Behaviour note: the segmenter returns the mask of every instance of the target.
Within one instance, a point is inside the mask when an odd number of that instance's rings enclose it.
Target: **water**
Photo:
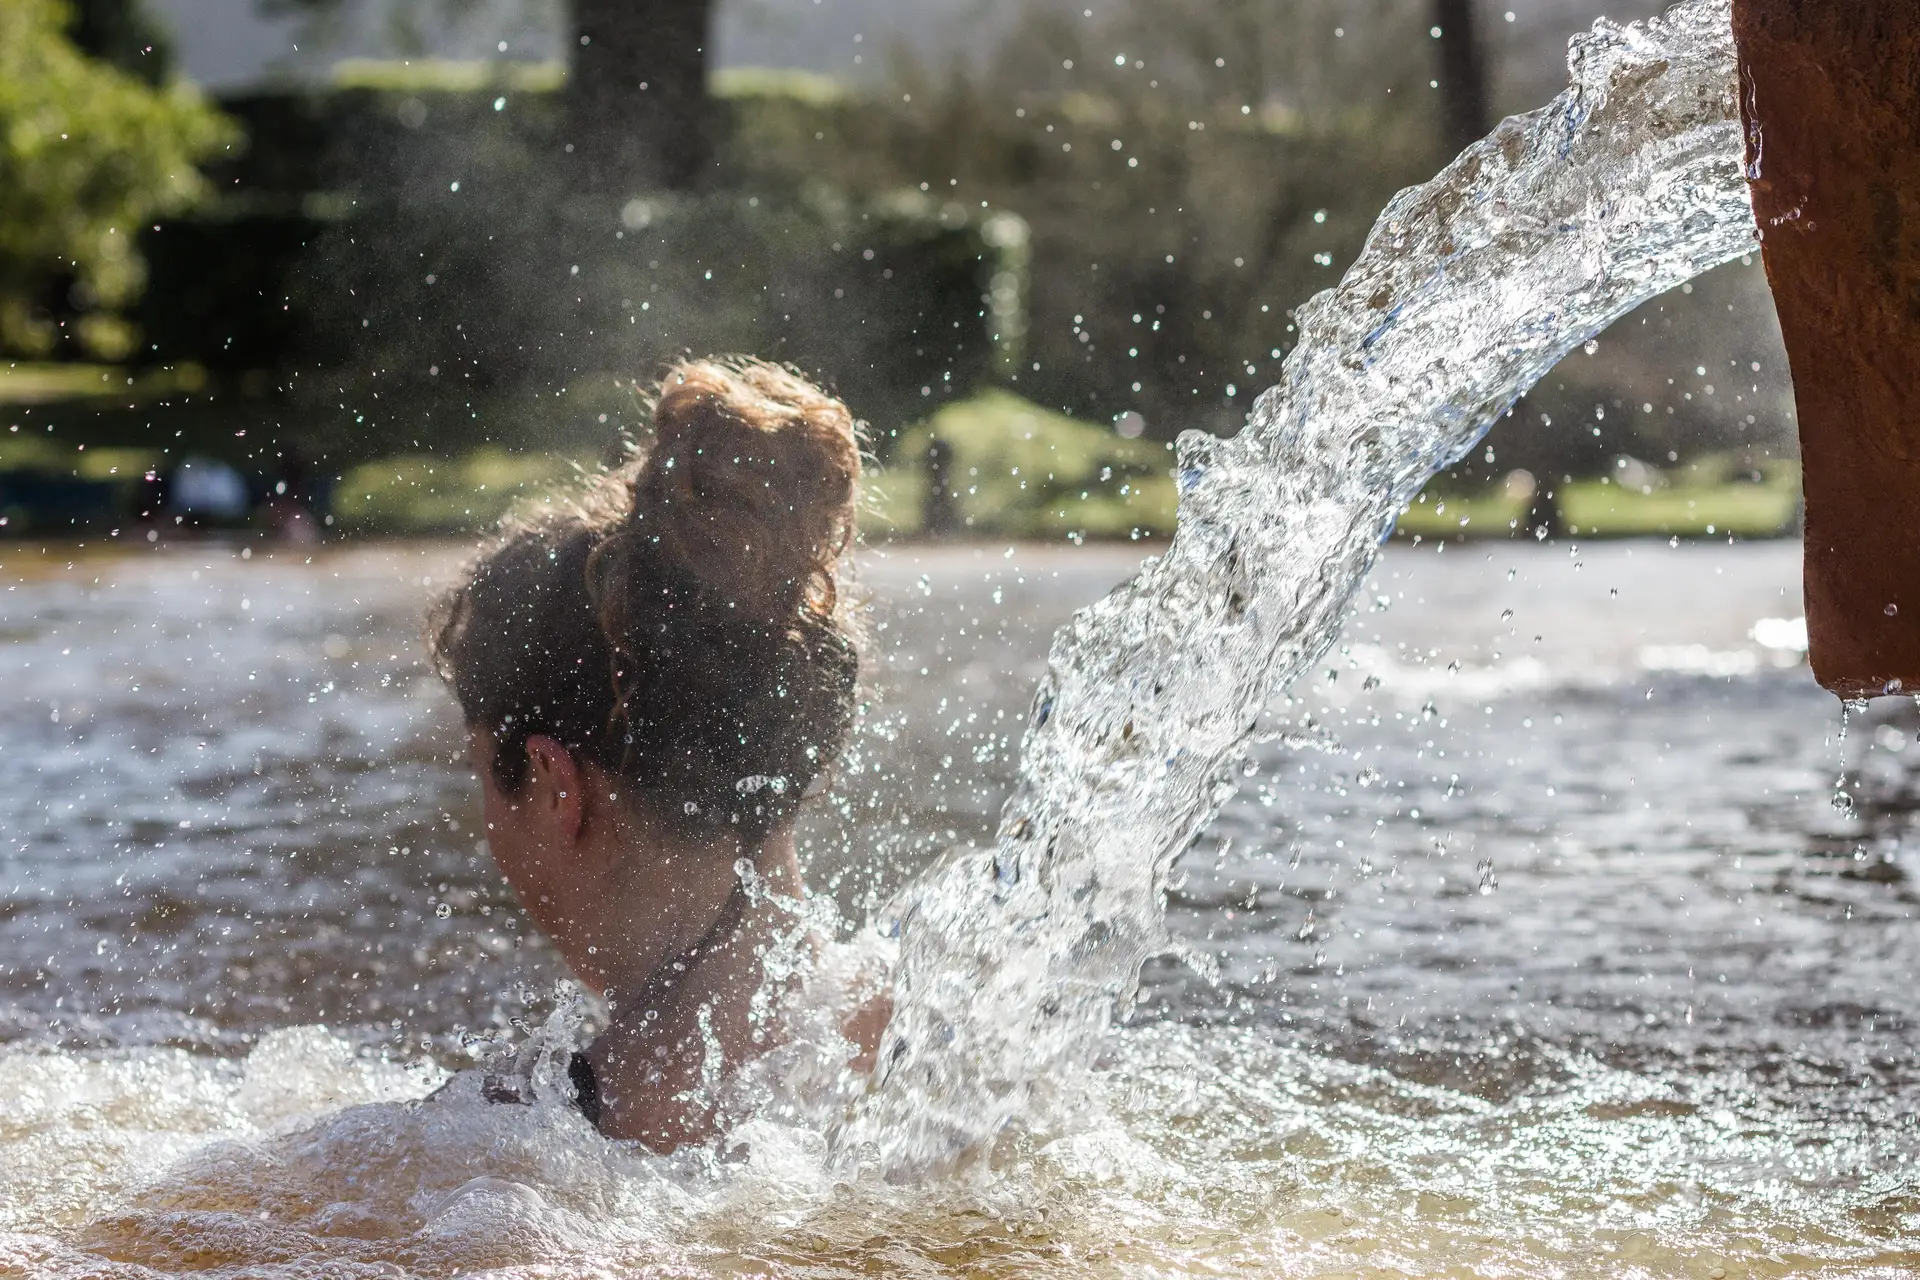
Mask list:
[[[1563,356],[1637,304],[1754,247],[1727,0],[1691,0],[1641,27],[1600,23],[1572,46],[1570,88],[1544,109],[1508,120],[1429,183],[1396,196],[1341,284],[1304,305],[1281,385],[1262,395],[1244,432],[1230,441],[1188,432],[1179,445],[1180,531],[1167,554],[1059,633],[1029,721],[1020,774],[991,851],[963,854],[896,909],[898,1010],[882,1049],[878,1085],[841,1134],[841,1142],[907,1177],[969,1157],[983,1142],[1047,1109],[1057,1082],[1091,1059],[1141,964],[1169,947],[1159,903],[1172,865],[1231,793],[1234,769],[1267,704],[1331,645],[1394,514]]]
[[[1906,1274],[1920,1263],[1920,1202],[1913,1190],[1920,1052],[1914,888],[1920,713],[1878,702],[1838,741],[1838,715],[1790,646],[1799,591],[1797,545],[1388,547],[1340,646],[1301,681],[1172,894],[1168,930],[1218,977],[1169,961],[1150,965],[1131,1026],[1113,1033],[1050,1127],[1026,1126],[958,1175],[903,1182],[843,1176],[811,1125],[760,1124],[740,1161],[652,1160],[604,1143],[548,1093],[535,1108],[421,1097],[471,1060],[464,1042],[545,1018],[558,965],[476,849],[477,798],[453,715],[413,645],[421,596],[458,558],[442,546],[251,558],[214,545],[121,558],[1,552],[0,884],[0,1273],[249,1275],[654,1274],[1273,1274],[1663,1275]],[[1019,723],[1051,629],[1133,571],[1123,549],[897,552],[863,561],[885,649],[858,766],[807,832],[811,876],[857,916],[949,846],[990,841]],[[1828,801],[1844,767],[1858,804],[1844,817]]]
[[[1699,0],[1643,33],[1603,27],[1577,52],[1575,89],[1396,201],[1342,287],[1301,311],[1301,350],[1238,441],[1184,443],[1182,538],[1139,579],[1078,614],[1055,642],[1030,716],[1022,706],[1047,628],[1131,570],[1114,552],[870,556],[883,668],[839,794],[805,832],[811,874],[853,919],[874,910],[900,940],[899,1016],[871,1090],[787,1088],[719,1147],[662,1159],[606,1143],[564,1105],[552,1077],[581,1016],[475,843],[475,799],[445,698],[420,668],[411,635],[421,600],[452,568],[445,548],[245,558],[212,544],[133,556],[8,552],[0,620],[10,731],[0,758],[0,1024],[10,1044],[0,1079],[0,1267],[17,1274],[444,1275],[1004,1273],[1904,1274],[1916,1266],[1910,708],[1862,712],[1847,737],[1792,652],[1793,548],[1375,550],[1392,512],[1562,353],[1639,300],[1750,246],[1725,4]],[[484,1104],[479,1069],[513,1041],[537,1086],[532,1106]],[[1320,669],[1369,570],[1377,601]]]

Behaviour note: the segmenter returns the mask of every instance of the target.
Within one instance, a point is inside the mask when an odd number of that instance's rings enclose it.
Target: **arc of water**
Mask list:
[[[1239,436],[1225,441],[1189,432],[1179,441],[1179,531],[1167,554],[1056,634],[994,849],[955,856],[906,895],[894,921],[903,940],[894,1016],[873,1090],[835,1135],[844,1153],[894,1172],[940,1165],[1030,1110],[1063,1070],[1089,1061],[1147,958],[1168,948],[1161,899],[1171,865],[1232,792],[1231,774],[1264,705],[1329,649],[1397,511],[1572,349],[1641,302],[1753,247],[1728,0],[1688,0],[1661,18],[1626,28],[1604,21],[1570,45],[1571,87],[1545,108],[1506,121],[1427,184],[1401,192],[1382,213],[1354,267],[1296,314],[1300,342]]]

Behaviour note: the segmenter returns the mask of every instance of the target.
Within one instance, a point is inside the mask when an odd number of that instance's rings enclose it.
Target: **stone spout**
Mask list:
[[[1805,602],[1814,674],[1825,687],[1847,698],[1920,692],[1920,0],[1733,0],[1750,178],[1766,270],[1777,304],[1795,386],[1805,479]]]

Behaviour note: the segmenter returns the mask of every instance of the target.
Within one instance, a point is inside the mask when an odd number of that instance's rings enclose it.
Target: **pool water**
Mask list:
[[[1797,653],[1798,546],[1657,543],[1390,546],[1332,659],[1273,706],[1236,800],[1186,858],[1167,909],[1186,954],[1148,967],[1138,1007],[1090,1074],[1057,1081],[1047,1108],[942,1178],[895,1183],[832,1162],[809,1124],[764,1116],[718,1151],[661,1159],[602,1141],[548,1089],[526,1108],[477,1101],[475,1056],[525,1037],[554,1011],[562,970],[487,862],[456,720],[416,641],[423,601],[463,555],[442,543],[270,553],[212,541],[123,556],[86,548],[0,551],[0,1274],[41,1276],[860,1275],[1908,1275],[1920,1266],[1914,863],[1920,714],[1891,700],[1843,722]],[[858,921],[944,849],[989,838],[1052,627],[1132,572],[1138,547],[872,549],[858,567],[872,604],[872,687],[853,755],[803,833],[812,883]]]

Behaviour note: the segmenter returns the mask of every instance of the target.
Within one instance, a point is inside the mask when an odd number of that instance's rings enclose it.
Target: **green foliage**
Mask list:
[[[205,371],[194,365],[156,367],[132,373],[121,367],[73,362],[53,363],[26,363],[10,361],[0,365],[0,406],[41,404],[57,402],[95,403],[146,402],[163,396],[196,392],[206,385]]]
[[[1415,0],[1365,0],[1366,21],[1354,0],[1121,0],[1090,20],[1052,6],[1032,5],[1006,41],[982,60],[944,69],[906,64],[881,96],[730,94],[726,164],[741,186],[826,192],[861,201],[905,188],[960,211],[1011,210],[1028,226],[1022,358],[1001,380],[1029,399],[1098,420],[1135,409],[1163,439],[1186,427],[1237,430],[1255,392],[1277,379],[1280,358],[1293,342],[1290,309],[1332,284],[1395,189],[1428,176],[1438,156],[1429,101],[1425,5]],[[1345,14],[1353,37],[1334,35]]]
[[[1775,460],[1749,469],[1734,454],[1708,455],[1686,466],[1661,471],[1629,459],[1619,459],[1606,477],[1557,483],[1552,499],[1563,532],[1576,537],[1708,536],[1773,537],[1791,532],[1801,497],[1800,472],[1796,463]],[[1395,531],[1400,538],[1497,538],[1532,535],[1531,521],[1539,519],[1533,480],[1518,471],[1503,482],[1467,489],[1438,477],[1398,518]]]
[[[117,525],[134,506],[148,469],[162,463],[162,453],[156,449],[76,446],[45,434],[10,430],[0,435],[0,539],[31,535],[68,536]]]
[[[1472,494],[1440,492],[1432,485],[1396,519],[1395,533],[1402,537],[1422,536],[1428,539],[1471,537],[1476,538],[1506,537],[1521,529],[1531,510],[1531,493],[1497,486]]]
[[[287,291],[292,313],[303,318],[304,357],[338,372],[293,385],[314,421],[334,420],[336,405],[351,405],[351,420],[325,447],[342,458],[389,447],[396,426],[424,449],[463,448],[486,442],[533,448],[595,449],[633,420],[631,392],[575,413],[582,390],[621,378],[650,382],[666,362],[686,352],[745,352],[790,363],[831,384],[874,429],[876,448],[888,453],[898,428],[927,411],[926,395],[943,397],[982,381],[1001,356],[983,302],[1007,254],[990,242],[1007,218],[955,216],[919,197],[863,207],[782,203],[733,191],[693,197],[631,197],[612,208],[561,198],[544,205],[527,194],[541,169],[514,169],[507,145],[490,173],[469,149],[433,148],[401,136],[382,160],[419,155],[415,173],[449,178],[400,190],[389,205],[361,195],[352,218],[315,234]],[[489,408],[518,403],[503,416]]]
[[[851,100],[851,92],[845,82],[832,76],[798,69],[745,67],[741,68],[716,68],[709,74],[709,92],[720,100],[745,101],[757,99],[784,106],[801,105],[818,108],[835,107]]]
[[[861,523],[872,536],[913,535],[920,531],[928,488],[925,468],[916,464],[936,436],[952,448],[956,515],[969,536],[1029,538],[1159,536],[1172,532],[1176,496],[1170,473],[1172,455],[1165,443],[1121,438],[1111,430],[1051,413],[1004,392],[992,392],[950,404],[902,436],[895,466],[870,471]],[[522,503],[564,503],[591,466],[554,452],[514,452],[488,447],[450,458],[420,452],[387,457],[350,468],[333,490],[335,526],[348,533],[409,535],[475,532],[489,528]]]
[[[974,399],[960,417],[1011,404],[1060,410],[1108,446],[1118,439],[1101,424],[1133,410],[1160,441],[1187,427],[1234,431],[1295,340],[1288,309],[1335,281],[1394,189],[1429,175],[1438,159],[1427,0],[1110,0],[1091,18],[1031,5],[999,47],[945,69],[902,62],[889,82],[864,85],[801,73],[735,69],[712,76],[720,159],[699,192],[581,191],[559,63],[343,62],[326,90],[257,93],[226,102],[256,145],[219,169],[219,205],[142,238],[152,282],[137,312],[145,358],[207,368],[210,395],[95,399],[58,417],[99,443],[185,429],[188,439],[240,440],[264,457],[284,438],[335,468],[400,448],[455,457],[482,445],[595,457],[646,421],[634,388],[684,351],[743,351],[794,364],[840,392],[864,420],[884,472],[875,527],[920,528],[926,475],[908,426],[993,384],[1026,400]],[[1563,491],[1568,477],[1603,475],[1621,452],[1676,461],[1704,450],[1779,448],[1791,415],[1776,337],[1748,319],[1766,310],[1758,267],[1733,268],[1649,305],[1561,367],[1450,477],[1447,511],[1416,507],[1401,527],[1507,526],[1513,502],[1481,493],[1518,468]],[[1097,471],[1054,468],[1053,491],[975,487],[960,511],[980,534],[1119,534],[1167,527],[1172,486],[1143,476],[1146,495],[1103,488]],[[34,248],[41,281],[24,290],[9,279],[8,202],[18,198],[0,150],[0,303],[26,295],[46,322],[72,297],[77,253]],[[469,504],[434,514],[394,493],[394,519],[415,528],[488,518]],[[0,383],[0,400],[53,406],[38,373]],[[21,26],[20,9],[0,13],[0,33]],[[20,89],[0,77],[0,105]]]
[[[1652,535],[1769,537],[1788,531],[1801,499],[1799,469],[1791,463],[1775,463],[1756,473],[1719,480],[1709,473],[1682,471],[1670,478],[1654,475],[1654,482],[1635,486],[1612,477],[1568,484],[1560,498],[1560,510],[1569,532],[1581,536],[1639,536]]]
[[[566,457],[549,453],[511,453],[496,449],[482,449],[455,459],[423,454],[398,455],[352,468],[341,479],[334,494],[336,524],[347,531],[392,534],[462,533],[483,530],[495,524],[520,502],[561,502],[580,469]]]
[[[555,93],[565,84],[565,68],[557,62],[541,62],[415,58],[411,59],[345,59],[335,64],[330,75],[334,85],[340,89],[416,93],[473,93],[485,90]]]
[[[191,89],[179,83],[161,90],[80,52],[65,33],[72,15],[62,0],[8,0],[0,6],[0,347],[40,355],[55,349],[60,337],[57,310],[71,307],[80,345],[111,359],[126,355],[135,339],[114,313],[139,296],[145,277],[135,237],[155,216],[189,206],[208,192],[196,164],[238,142],[232,127]]]
[[[1006,392],[990,391],[943,408],[924,423],[903,433],[891,467],[875,472],[867,486],[871,504],[864,521],[871,532],[916,533],[923,529],[928,493],[927,453],[936,437],[951,449],[950,486],[959,530],[970,536],[1054,538],[1063,536],[1138,537],[1171,533],[1176,503],[1170,447],[1160,442],[1120,437],[1113,430],[1052,413]]]
[[[121,447],[77,448],[37,434],[0,434],[0,471],[33,471],[85,480],[134,482],[141,478],[149,468],[161,465],[165,459],[159,450]]]

